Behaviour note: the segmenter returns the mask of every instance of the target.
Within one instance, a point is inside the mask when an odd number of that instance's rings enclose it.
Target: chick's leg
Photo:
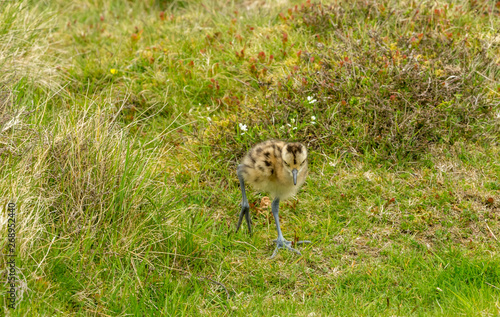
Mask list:
[[[242,194],[241,211],[239,217],[238,223],[237,224],[236,231],[237,233],[241,225],[243,218],[244,217],[245,217],[250,235],[252,233],[251,226],[251,221],[249,209],[249,205],[248,200],[246,196],[244,180],[242,175],[241,166],[242,165],[239,165],[237,171],[238,176],[240,183],[240,187]]]
[[[273,202],[272,203],[272,211],[275,221],[278,237],[275,241],[277,245],[277,246],[270,258],[271,259],[275,257],[278,253],[280,248],[281,249],[287,249],[300,255],[302,254],[297,250],[291,247],[291,242],[284,239],[284,238],[281,231],[279,221],[279,198],[275,198]]]

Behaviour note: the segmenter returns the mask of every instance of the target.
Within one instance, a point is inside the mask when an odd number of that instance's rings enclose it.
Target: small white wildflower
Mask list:
[[[209,117],[207,117],[207,121],[210,122],[212,122],[212,119]]]
[[[500,119],[500,111],[496,113],[496,118],[499,119]]]
[[[241,135],[244,135],[246,133],[241,133]]]
[[[311,120],[314,121],[316,120],[316,117],[315,116],[311,116]]]
[[[329,166],[334,167],[336,164],[333,162],[329,162]]]
[[[289,120],[293,123],[295,123],[295,119],[294,120],[293,118]]]
[[[309,97],[308,95],[307,100],[310,104],[313,104],[317,102],[316,98],[315,100],[314,97],[310,96]]]
[[[314,125],[317,123],[313,121],[312,120],[311,124]]]
[[[291,127],[291,124],[287,123],[286,125],[289,127]]]
[[[239,122],[239,126],[242,131],[248,131],[247,125],[240,123]]]
[[[297,130],[297,127],[293,127],[293,130]]]
[[[284,129],[284,126],[281,126],[280,129]]]

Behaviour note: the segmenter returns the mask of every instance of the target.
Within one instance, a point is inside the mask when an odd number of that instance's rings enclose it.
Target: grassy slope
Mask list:
[[[0,68],[5,75],[1,78],[0,113],[0,195],[3,206],[13,196],[19,206],[18,227],[19,307],[9,313],[22,315],[45,314],[119,315],[134,314],[196,315],[200,314],[249,315],[494,315],[500,313],[500,199],[498,129],[499,73],[498,8],[485,1],[425,4],[386,2],[379,4],[364,2],[318,7],[283,1],[144,1],[46,1],[44,6],[10,3],[1,9]],[[262,194],[250,192],[255,234],[233,233],[240,197],[235,171],[238,160],[253,143],[270,137],[301,140],[310,146],[311,175],[296,199],[282,205],[283,232],[288,239],[310,239],[314,244],[303,248],[302,258],[282,251],[277,259],[269,262],[275,230],[268,206],[261,202]],[[239,122],[250,128],[243,135]]]

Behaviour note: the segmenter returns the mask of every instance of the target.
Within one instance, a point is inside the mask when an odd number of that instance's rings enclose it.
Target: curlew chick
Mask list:
[[[251,149],[243,159],[237,170],[239,180],[242,194],[241,210],[236,230],[237,233],[245,216],[249,232],[251,235],[251,221],[248,202],[245,190],[245,183],[250,184],[253,188],[270,194],[274,199],[272,203],[272,211],[275,221],[278,237],[275,241],[277,246],[272,255],[271,258],[275,257],[279,250],[285,248],[300,255],[299,251],[291,247],[291,242],[284,239],[280,228],[279,219],[279,204],[280,200],[286,199],[296,194],[305,181],[308,172],[307,161],[307,149],[302,143],[288,143],[277,140],[269,140],[258,144]],[[310,241],[299,241],[298,244],[303,243],[310,243]]]

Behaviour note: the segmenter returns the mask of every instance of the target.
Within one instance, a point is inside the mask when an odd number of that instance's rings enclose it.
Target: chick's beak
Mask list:
[[[297,179],[298,171],[297,169],[293,169],[292,171],[293,177],[293,181],[295,186],[297,183]]]

